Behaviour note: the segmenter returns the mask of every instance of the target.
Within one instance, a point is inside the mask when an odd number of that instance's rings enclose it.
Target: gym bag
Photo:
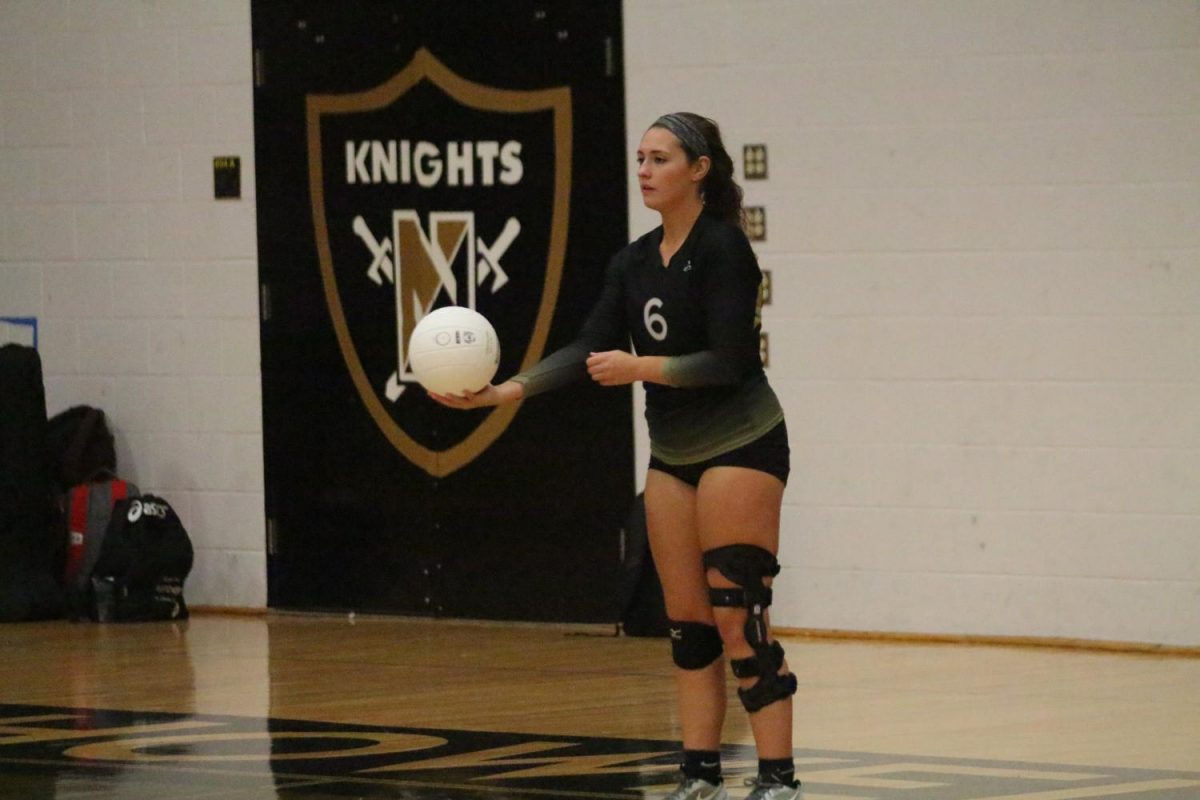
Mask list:
[[[56,507],[52,481],[46,458],[46,411],[42,364],[36,349],[14,344],[0,345],[0,622],[21,622],[61,617],[63,599],[58,580],[62,540],[54,526]]]
[[[92,595],[92,619],[101,622],[125,622],[187,619],[188,611],[183,592],[185,580],[192,568],[194,553],[191,541],[177,514],[167,501],[156,495],[143,495],[138,498],[127,498],[117,502],[91,579]]]
[[[667,637],[669,625],[662,588],[649,546],[644,495],[639,494],[635,499],[623,531],[621,565],[616,595],[616,602],[619,628],[625,635],[633,637]]]
[[[63,572],[63,585],[66,592],[69,615],[76,619],[91,617],[91,582],[113,514],[115,504],[122,500],[140,495],[137,486],[122,479],[113,478],[73,486],[65,495],[66,551]]]

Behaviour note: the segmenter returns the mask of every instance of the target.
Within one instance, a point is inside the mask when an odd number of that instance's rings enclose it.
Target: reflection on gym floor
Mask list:
[[[0,626],[0,798],[305,798],[636,798],[662,796],[673,785],[678,756],[669,659],[661,640],[617,637],[606,628],[510,625],[402,619],[280,615],[241,617],[199,615],[187,623],[110,626],[47,623]],[[823,641],[797,638],[787,642],[801,680],[796,717],[796,761],[807,799],[1040,800],[1111,797],[1163,800],[1200,797],[1200,660],[1057,650]],[[741,715],[729,715],[724,760],[731,797],[743,797],[742,779],[755,771],[752,739]]]

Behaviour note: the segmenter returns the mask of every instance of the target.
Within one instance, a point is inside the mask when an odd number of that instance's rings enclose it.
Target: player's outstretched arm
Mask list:
[[[476,392],[467,392],[462,395],[428,393],[429,397],[440,404],[450,408],[459,409],[471,409],[498,405],[522,399],[524,395],[523,386],[519,383],[511,380],[497,385],[488,385]]]

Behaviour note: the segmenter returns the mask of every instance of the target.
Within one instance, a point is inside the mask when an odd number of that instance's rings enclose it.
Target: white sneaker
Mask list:
[[[701,779],[692,779],[684,778],[676,789],[663,800],[729,800],[728,794],[722,785],[715,785]]]
[[[801,789],[799,783],[793,787],[778,783],[763,783],[757,778],[746,779],[745,785],[754,787],[745,800],[802,800]]]

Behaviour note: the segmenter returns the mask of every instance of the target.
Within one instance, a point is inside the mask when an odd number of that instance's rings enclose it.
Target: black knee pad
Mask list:
[[[716,626],[703,623],[669,620],[669,632],[672,648],[672,657],[675,664],[684,670],[697,670],[708,666],[723,654],[723,644]]]
[[[748,712],[754,712],[769,704],[788,698],[796,691],[796,676],[777,674],[783,663],[783,648],[777,641],[769,643],[765,614],[772,601],[772,591],[763,581],[780,573],[780,567],[774,555],[763,548],[753,545],[735,544],[706,551],[703,557],[705,569],[717,569],[724,577],[738,586],[734,589],[710,588],[710,602],[717,607],[741,607],[748,611],[744,631],[745,637],[755,656],[733,662],[734,675],[741,678],[758,677],[757,683],[745,689],[739,689],[739,697]]]

